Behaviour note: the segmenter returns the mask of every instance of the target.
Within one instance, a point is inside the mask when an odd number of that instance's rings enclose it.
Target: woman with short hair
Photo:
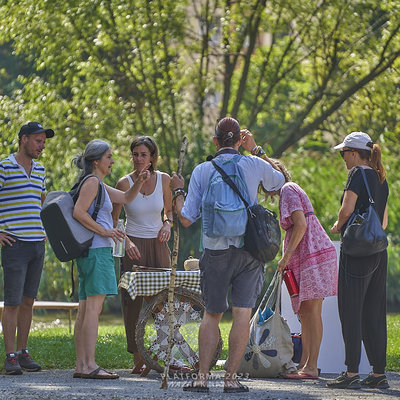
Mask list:
[[[170,177],[167,173],[157,170],[157,163],[159,155],[158,146],[152,137],[148,136],[135,137],[130,146],[133,165],[133,171],[121,178],[115,188],[122,190],[128,190],[137,180],[140,172],[144,165],[150,164],[149,170],[150,174],[149,178],[141,187],[139,195],[131,202],[124,205],[126,220],[126,253],[121,263],[121,273],[132,271],[135,264],[141,266],[157,268],[170,268],[171,263],[170,250],[167,244],[171,236],[172,217],[172,195],[169,185]],[[133,354],[134,365],[132,373],[144,376],[149,372],[139,351],[136,341],[136,328],[143,301],[143,296],[137,296],[133,301],[126,289],[121,289],[121,301],[127,341],[127,351]],[[190,370],[183,363],[176,359],[172,359],[170,369],[175,370],[179,369]],[[115,226],[120,215],[122,204],[114,204],[113,217]]]

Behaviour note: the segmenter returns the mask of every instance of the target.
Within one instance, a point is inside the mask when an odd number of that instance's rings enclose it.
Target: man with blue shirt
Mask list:
[[[207,381],[210,365],[216,350],[219,337],[218,326],[223,314],[228,308],[228,292],[231,288],[233,322],[229,338],[228,363],[224,380],[224,392],[230,393],[239,392],[247,392],[248,388],[237,380],[236,374],[249,338],[249,325],[251,313],[264,282],[264,264],[256,259],[243,248],[243,236],[245,225],[234,235],[217,235],[210,226],[209,220],[217,220],[208,214],[208,196],[210,185],[216,178],[216,171],[212,163],[208,161],[197,166],[191,176],[186,201],[183,186],[185,181],[174,173],[171,179],[171,188],[174,194],[175,208],[183,226],[187,227],[202,217],[202,245],[204,249],[200,261],[200,283],[205,304],[205,311],[199,332],[199,349],[200,367],[197,379],[183,387],[184,391],[201,392],[208,392]],[[251,205],[257,202],[257,193],[260,183],[268,191],[279,190],[284,183],[284,176],[269,163],[253,155],[245,156],[239,155],[238,150],[247,134],[246,130],[241,132],[239,124],[235,119],[227,117],[218,122],[213,140],[218,150],[213,160],[220,166],[236,163],[238,181],[242,183],[242,193]],[[229,197],[229,204],[224,204],[224,210],[231,215],[243,205],[233,197],[225,196],[225,200]],[[258,147],[258,156],[265,153]],[[225,230],[233,233],[235,226]],[[240,225],[238,218],[233,217],[237,225]],[[225,185],[224,181],[217,185]],[[219,200],[214,197],[215,204]],[[224,187],[218,187],[223,191]]]
[[[2,325],[6,355],[5,366],[6,374],[18,375],[22,374],[22,369],[29,371],[39,371],[42,367],[32,359],[27,349],[28,337],[31,325],[33,304],[38,290],[44,261],[45,245],[45,233],[40,216],[41,208],[46,195],[45,170],[41,164],[35,161],[45,147],[46,138],[54,137],[54,131],[50,129],[45,129],[37,122],[30,122],[20,128],[19,135],[19,151],[0,161],[0,231],[1,257],[4,276],[4,310],[2,316]],[[17,334],[17,343],[15,352],[15,338]]]

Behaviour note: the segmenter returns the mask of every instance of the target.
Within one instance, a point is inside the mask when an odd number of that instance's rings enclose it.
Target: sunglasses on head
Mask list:
[[[344,149],[346,150],[341,150],[340,153],[341,157],[344,158],[344,153],[347,152],[352,152],[355,150],[349,149]]]

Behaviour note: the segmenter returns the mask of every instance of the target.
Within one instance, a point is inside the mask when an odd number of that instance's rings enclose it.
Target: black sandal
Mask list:
[[[237,378],[235,380],[238,385],[239,386],[224,386],[224,390],[222,390],[226,393],[234,393],[249,392],[249,390],[248,386],[241,384]]]
[[[197,392],[202,393],[209,393],[209,389],[207,386],[199,385],[195,385],[195,381],[193,379],[191,382],[184,385],[183,387],[183,391]]]

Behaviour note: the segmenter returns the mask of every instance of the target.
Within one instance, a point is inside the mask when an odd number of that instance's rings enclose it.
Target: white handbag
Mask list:
[[[250,335],[248,344],[245,349],[244,356],[238,369],[238,372],[249,377],[266,378],[272,378],[284,375],[291,372],[295,372],[296,368],[292,360],[293,354],[293,345],[290,330],[286,321],[280,314],[280,303],[282,279],[282,275],[276,272],[258,308],[250,322]],[[264,322],[262,316],[268,311],[274,312]]]

